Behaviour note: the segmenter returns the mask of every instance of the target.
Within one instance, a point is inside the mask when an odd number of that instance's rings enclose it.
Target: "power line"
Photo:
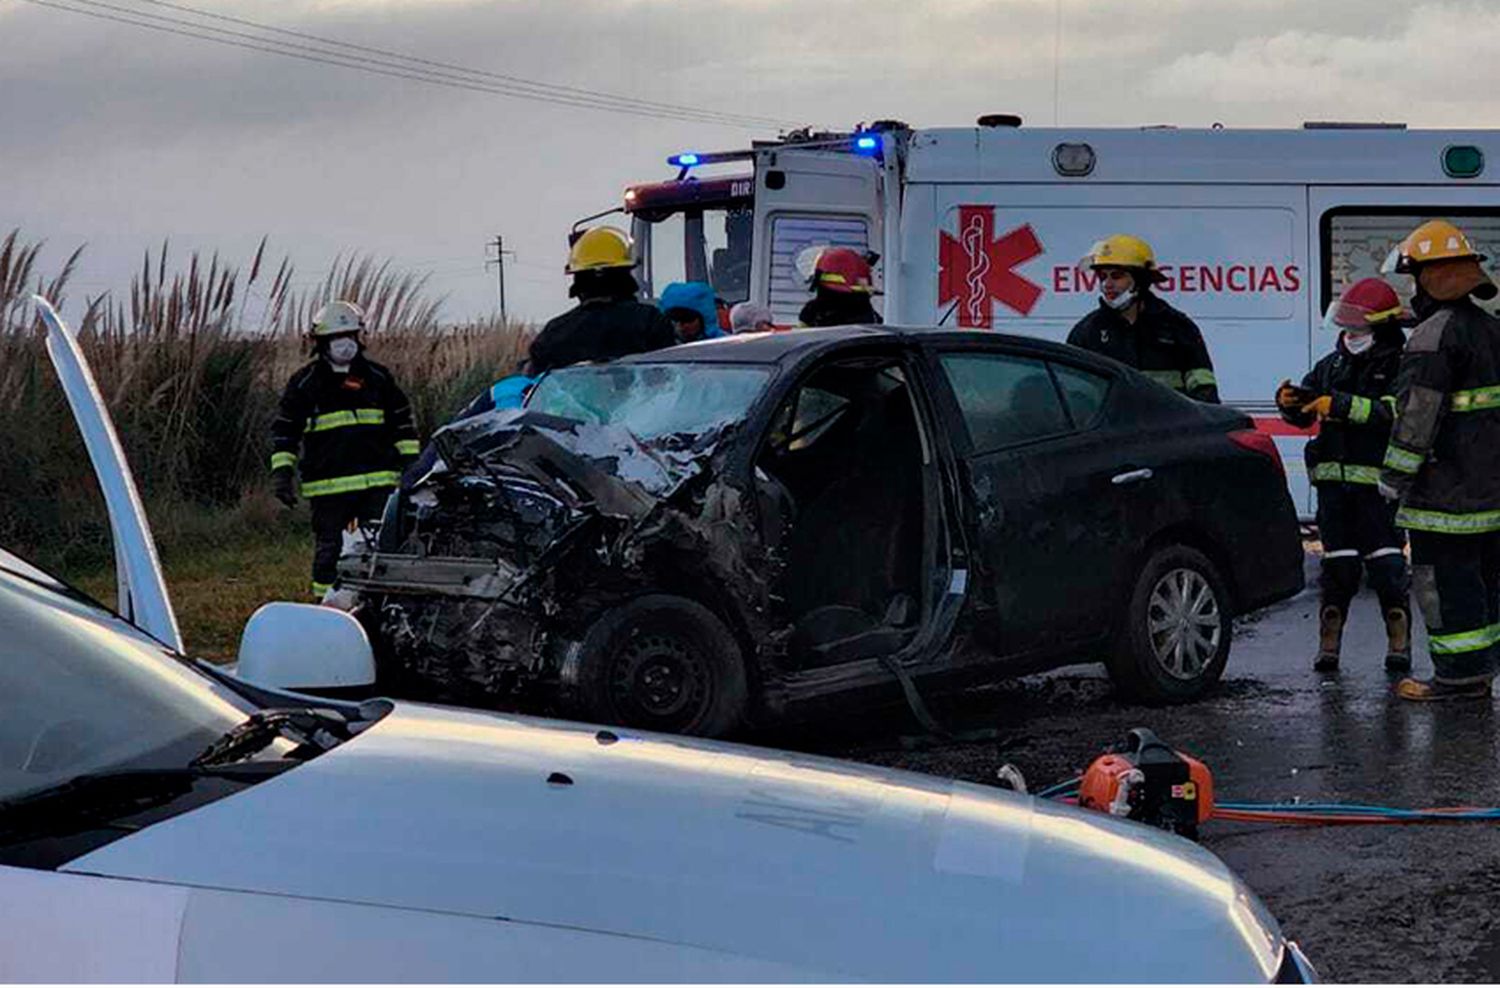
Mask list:
[[[304,32],[281,28],[246,19],[204,10],[166,0],[136,0],[136,2],[179,11],[200,17],[253,28],[265,32],[312,41],[324,45],[387,57],[531,88],[664,110],[698,114],[702,113],[778,127],[788,122],[769,117],[719,111],[699,107],[648,100],[595,90],[535,81],[516,76],[429,59],[383,48],[367,46]]]
[[[519,89],[513,86],[479,82],[449,73],[383,61],[360,58],[342,53],[257,36],[121,7],[101,0],[69,0],[73,4],[117,12],[112,14],[69,6],[50,0],[27,0],[37,5],[167,33],[199,39],[240,48],[454,88],[590,109],[600,109],[653,117],[732,126],[745,125],[733,118],[710,115],[712,111],[668,111],[645,107],[601,102],[581,97]]]
[[[99,0],[69,0],[76,4],[115,11],[113,15],[98,9],[82,9],[52,0],[25,0],[35,5],[160,32],[208,41],[223,45],[312,62],[457,89],[594,110],[725,126],[744,127],[749,125],[729,115],[719,116],[710,111],[672,111],[655,109],[649,106],[608,103],[593,99],[525,90],[506,85],[484,83],[448,73],[368,59],[354,60],[354,56],[255,36],[119,7]],[[237,41],[233,37],[251,39]]]

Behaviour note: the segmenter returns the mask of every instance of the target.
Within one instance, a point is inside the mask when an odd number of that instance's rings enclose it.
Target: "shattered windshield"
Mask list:
[[[593,424],[622,426],[640,440],[647,441],[675,434],[702,434],[742,420],[770,376],[768,368],[703,364],[674,363],[670,364],[622,364],[603,366],[576,366],[553,372],[539,382],[527,403],[529,409]]]

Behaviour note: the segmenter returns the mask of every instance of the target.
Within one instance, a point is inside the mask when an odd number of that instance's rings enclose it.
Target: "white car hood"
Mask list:
[[[244,792],[147,828],[69,863],[62,871],[559,925],[684,944],[825,971],[829,978],[892,981],[1265,981],[1274,971],[1282,942],[1272,919],[1219,860],[1193,844],[1159,831],[1010,793],[912,774],[732,745],[618,730],[613,736],[573,723],[401,704],[381,722],[330,753]]]

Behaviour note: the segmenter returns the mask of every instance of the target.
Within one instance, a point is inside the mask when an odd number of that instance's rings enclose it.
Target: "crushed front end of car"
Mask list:
[[[644,441],[618,425],[587,423],[530,410],[501,410],[454,422],[432,437],[437,458],[430,470],[392,496],[374,541],[343,556],[338,582],[375,641],[385,687],[401,695],[473,706],[548,708],[557,700],[569,711],[577,710],[575,660],[578,646],[600,615],[644,594],[678,594],[708,607],[738,637],[763,634],[767,583],[739,490],[719,479],[718,468],[735,426],[722,424],[702,433],[674,433]]]

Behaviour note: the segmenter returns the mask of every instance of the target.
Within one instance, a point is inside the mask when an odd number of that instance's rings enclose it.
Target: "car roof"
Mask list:
[[[853,344],[923,339],[935,343],[996,343],[1037,351],[1039,355],[1083,355],[1077,348],[1033,337],[1007,334],[986,330],[914,326],[853,325],[725,336],[623,357],[616,363],[734,363],[767,365],[801,361],[823,352],[841,349]]]

